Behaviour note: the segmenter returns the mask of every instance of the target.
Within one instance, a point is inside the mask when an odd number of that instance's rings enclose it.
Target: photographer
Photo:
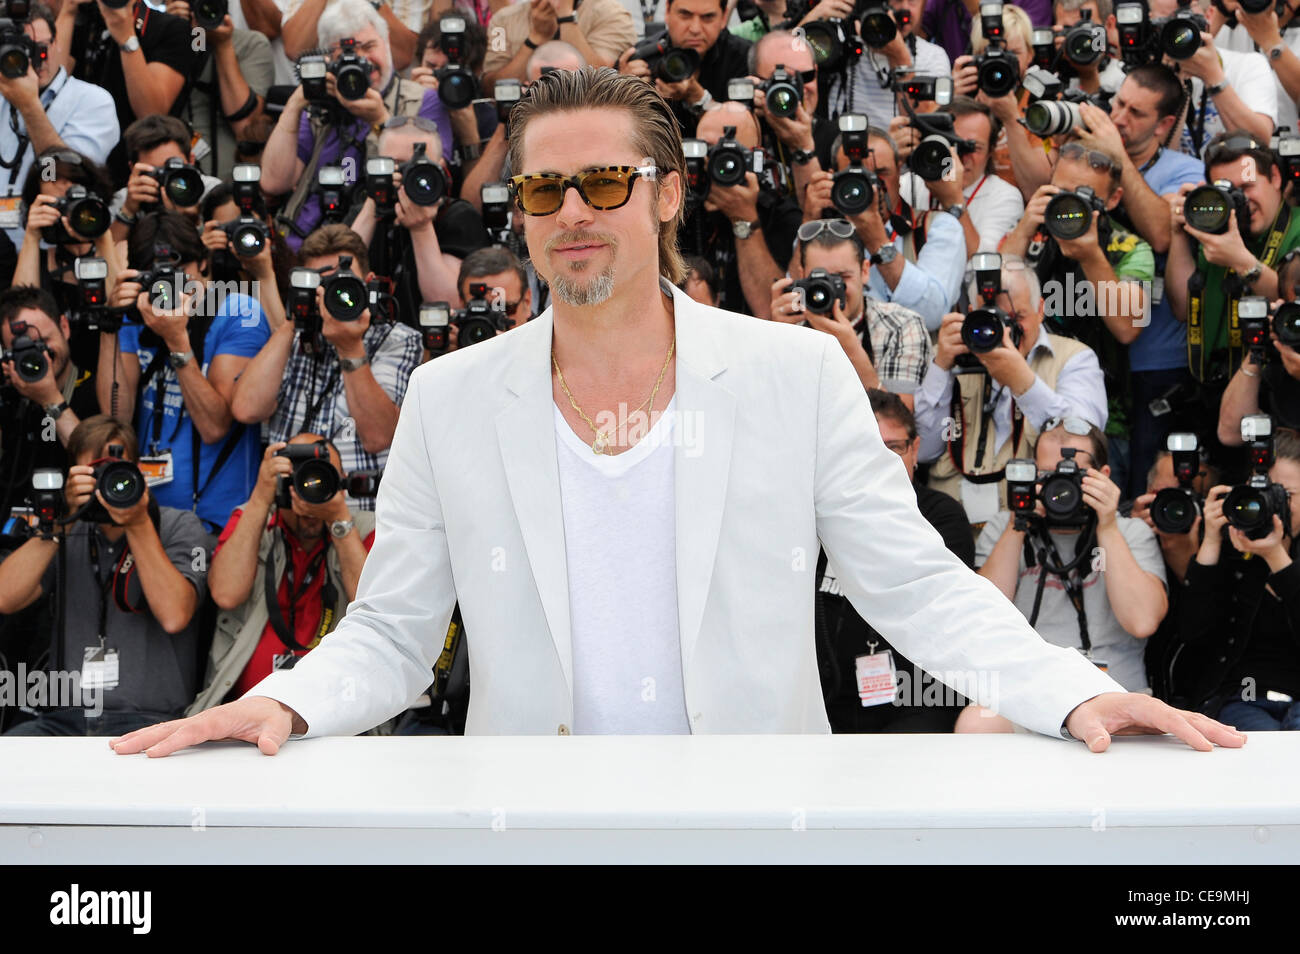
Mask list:
[[[699,256],[684,256],[683,260],[687,269],[686,276],[678,286],[693,300],[710,307],[718,307],[718,292],[716,274],[707,260]]]
[[[767,319],[772,282],[786,271],[801,213],[793,197],[780,194],[751,171],[745,171],[743,181],[730,186],[706,179],[708,193],[701,202],[697,192],[687,196],[688,211],[678,234],[680,246],[684,254],[697,254],[708,258],[718,274],[722,290],[721,307]],[[726,129],[735,127],[735,143],[752,152],[759,145],[759,131],[753,114],[740,103],[727,103],[707,112],[700,121],[696,136],[713,148],[723,139]]]
[[[109,308],[137,311],[140,323],[126,323],[117,333],[102,332],[96,385],[102,410],[122,421],[135,421],[135,430],[145,442],[145,462],[157,479],[151,490],[161,505],[195,512],[213,532],[223,526],[234,506],[246,499],[256,475],[260,455],[258,434],[233,418],[230,406],[236,382],[270,334],[266,316],[256,300],[212,285],[207,251],[188,221],[175,213],[165,212],[143,217],[132,229],[128,242],[128,270],[110,294]]]
[[[455,141],[455,154],[454,181],[458,183],[471,172],[479,160],[492,126],[480,122],[481,117],[475,108],[475,99],[463,106],[447,110]],[[436,92],[439,85],[437,71],[451,64],[452,60],[441,46],[443,42],[440,22],[436,19],[430,21],[421,31],[417,40],[416,61],[419,65],[412,67],[409,78]],[[455,41],[459,48],[459,65],[476,78],[481,75],[487,45],[486,34],[473,18],[466,19],[464,33],[458,34]]]
[[[421,301],[445,300],[457,304],[456,275],[464,255],[487,244],[482,218],[470,203],[450,193],[450,175],[442,159],[442,146],[435,126],[417,117],[410,120],[395,118],[385,125],[377,145],[377,156],[393,159],[396,169],[393,176],[396,199],[391,207],[379,211],[372,196],[366,195],[350,227],[369,245],[369,259],[378,274],[394,280],[399,316],[404,320],[412,320]],[[418,204],[401,184],[401,168],[413,158],[417,144],[425,145],[425,157],[440,168],[445,192],[434,204]]]
[[[287,287],[289,270],[292,266],[293,257],[280,235],[271,228],[269,217],[260,201],[255,204],[252,216],[264,226],[262,250],[253,256],[238,255],[229,230],[230,224],[244,219],[244,214],[236,200],[231,184],[222,182],[206,195],[202,207],[204,226],[201,239],[210,256],[210,275],[215,283],[250,282],[257,293],[257,300],[266,316],[270,331],[277,329],[287,319],[281,289]]]
[[[1242,131],[1216,137],[1206,148],[1205,177],[1209,182],[1227,181],[1232,197],[1223,199],[1230,210],[1240,201],[1246,212],[1229,212],[1223,232],[1215,233],[1199,230],[1187,221],[1185,200],[1192,187],[1184,185],[1171,203],[1171,245],[1164,287],[1177,318],[1187,323],[1187,358],[1189,370],[1202,387],[1205,409],[1217,408],[1229,376],[1244,364],[1240,341],[1231,342],[1232,301],[1244,295],[1259,295],[1271,300],[1279,297],[1278,274],[1273,269],[1293,249],[1300,246],[1300,216],[1283,199],[1283,185],[1276,159],[1267,146]],[[1248,224],[1244,236],[1238,220],[1243,214]]]
[[[772,284],[771,318],[794,323],[805,321],[814,329],[832,334],[840,342],[867,390],[880,389],[901,395],[910,414],[913,397],[925,375],[931,356],[930,338],[919,315],[896,304],[874,301],[865,291],[871,267],[860,241],[845,219],[829,219],[802,224],[798,232],[798,267],[805,280],[816,268],[824,271],[832,282],[838,281],[844,289],[844,302],[833,300],[828,314],[809,307],[809,296],[804,286],[791,289],[792,279],[783,278]]]
[[[402,323],[373,323],[369,309],[362,310],[355,320],[337,320],[324,304],[324,288],[316,290],[315,312],[320,324],[308,333],[289,321],[275,331],[236,384],[231,403],[234,418],[249,425],[267,421],[267,439],[281,442],[300,432],[319,432],[337,447],[345,472],[380,469],[384,465],[408,382],[422,355],[421,333]],[[351,271],[368,282],[371,278],[365,241],[345,226],[331,225],[320,228],[306,239],[299,253],[302,267],[320,272],[324,281],[337,271],[341,255],[351,256]],[[361,509],[374,510],[374,501],[367,499],[356,503]]]
[[[1216,485],[1207,496],[1204,515],[1205,536],[1195,559],[1189,566],[1179,598],[1180,634],[1187,653],[1200,656],[1200,686],[1194,697],[1200,712],[1218,713],[1235,726],[1249,730],[1294,730],[1300,727],[1300,655],[1300,572],[1294,562],[1296,533],[1300,525],[1300,439],[1291,431],[1278,431],[1274,444],[1274,460],[1267,477],[1287,493],[1288,505],[1272,518],[1271,531],[1261,538],[1251,538],[1236,527],[1227,526],[1224,496],[1231,488]],[[1225,531],[1232,548],[1246,559],[1232,559],[1222,551]]]
[[[1278,116],[1276,85],[1266,57],[1256,52],[1241,53],[1215,47],[1212,35],[1224,21],[1221,15],[1207,0],[1191,0],[1191,10],[1208,19],[1209,32],[1202,32],[1200,46],[1191,57],[1179,60],[1166,57],[1164,61],[1192,83],[1185,125],[1181,133],[1180,147],[1182,151],[1194,155],[1202,155],[1206,143],[1227,130],[1240,129],[1265,142],[1272,135]],[[1170,16],[1177,8],[1177,0],[1149,0],[1150,17],[1155,18]]]
[[[340,95],[333,73],[327,73],[325,83],[330,98],[325,107],[313,107],[311,111],[302,84],[292,92],[262,154],[262,189],[268,196],[291,193],[277,220],[288,228],[287,242],[294,251],[324,217],[316,176],[321,166],[340,165],[353,170],[354,178],[362,171],[373,140],[391,117],[416,115],[436,123],[443,149],[442,158],[451,161],[453,136],[449,118],[437,91],[395,75],[389,48],[387,22],[364,0],[333,0],[315,32],[332,57],[338,58],[342,40],[353,39],[356,54],[370,62],[370,88],[361,99],[351,100]],[[317,115],[318,108],[323,108],[329,122]]]
[[[1294,3],[1278,8],[1271,5],[1259,13],[1248,13],[1242,9],[1238,0],[1220,0],[1221,7],[1235,18],[1235,23],[1228,22],[1215,33],[1215,47],[1241,53],[1264,52],[1274,75],[1277,110],[1277,126],[1300,131],[1300,116],[1295,102],[1300,98],[1300,33]]]
[[[273,671],[290,667],[332,631],[355,596],[357,583],[374,538],[374,514],[349,508],[341,485],[325,502],[305,501],[293,485],[295,462],[282,453],[285,447],[320,444],[328,449],[328,465],[342,478],[339,452],[315,434],[298,434],[288,442],[269,445],[249,501],[234,510],[217,543],[208,576],[208,585],[219,610],[203,688],[186,713],[192,715],[244,694]]]
[[[1008,459],[1025,456],[1046,420],[1068,416],[1080,417],[1097,426],[1104,426],[1107,416],[1104,380],[1095,353],[1081,342],[1050,333],[1043,328],[1041,292],[1036,275],[1022,260],[1002,259],[999,291],[993,304],[1007,316],[1001,345],[973,356],[986,373],[960,373],[957,358],[970,353],[961,336],[966,315],[946,314],[938,336],[935,355],[916,398],[916,417],[921,438],[920,461],[932,461],[928,484],[961,501],[973,526],[981,524],[995,513],[1004,496],[1004,468]],[[978,300],[972,288],[971,300]]]
[[[692,77],[676,82],[667,82],[653,74],[645,59],[633,58],[638,48],[629,46],[617,59],[618,72],[638,76],[651,83],[670,104],[682,130],[683,137],[695,136],[698,119],[713,103],[727,101],[727,80],[747,75],[749,42],[725,29],[727,6],[726,0],[667,0],[665,41],[670,47],[690,50],[699,55],[699,65]]]
[[[1121,490],[1109,478],[1105,435],[1096,427],[1076,418],[1049,421],[1038,439],[1034,455],[1043,488],[1066,456],[1064,449],[1073,449],[1072,461],[1081,475],[1077,490],[1086,522],[1082,528],[1072,519],[1065,525],[1045,513],[1041,499],[1022,530],[1008,510],[1000,510],[984,527],[976,543],[977,570],[1017,606],[1047,643],[1077,649],[1131,692],[1147,690],[1142,641],[1156,631],[1168,608],[1163,561],[1153,532],[1141,520],[1117,516]]]
[[[621,54],[638,39],[635,24],[626,8],[615,0],[524,0],[494,12],[488,27],[489,44],[488,53],[483,65],[483,83],[487,87],[504,78],[525,79],[525,67],[532,52],[548,41],[561,40],[574,46],[590,65],[613,67]],[[690,3],[704,0],[686,0]]]
[[[276,0],[292,7],[283,18],[280,29],[284,53],[288,59],[296,61],[302,55],[318,48],[329,48],[333,39],[328,19],[339,15],[339,4],[348,0]],[[397,71],[404,71],[411,65],[417,40],[417,26],[404,22],[389,4],[380,0],[366,3],[375,13],[372,23],[386,40],[386,46],[391,45],[391,61]],[[356,11],[348,11],[354,20]]]
[[[456,282],[461,302],[469,300],[469,286],[471,282],[481,282],[489,287],[489,301],[499,302],[511,327],[517,327],[533,318],[532,297],[523,265],[513,253],[499,245],[476,250],[465,257],[461,264]]]
[[[753,107],[763,129],[763,144],[770,164],[779,164],[784,170],[784,181],[791,183],[795,197],[802,196],[813,174],[823,169],[819,155],[829,158],[829,146],[838,130],[832,120],[816,118],[819,102],[816,62],[811,45],[801,37],[784,30],[775,30],[767,34],[757,41],[748,54],[749,75],[756,83]],[[792,115],[778,115],[768,108],[767,95],[757,86],[770,80],[778,67],[799,78],[801,101]]]
[[[960,697],[943,706],[930,700],[945,697],[947,690],[930,675],[908,660],[856,612],[841,590],[836,570],[825,559],[819,561],[817,634],[819,663],[828,717],[833,732],[950,732],[965,702]],[[901,459],[910,479],[914,478],[919,440],[913,416],[899,396],[881,390],[870,390],[868,394],[882,440]],[[959,504],[943,494],[913,481],[919,511],[941,536],[946,547],[970,567],[974,560],[973,540]],[[892,698],[862,700],[854,676],[859,658],[878,653],[891,653],[900,692]]]
[[[70,323],[48,292],[32,286],[15,286],[0,292],[0,339],[7,357],[0,364],[5,384],[15,392],[19,401],[0,400],[0,523],[8,519],[11,508],[24,502],[33,469],[45,467],[65,468],[67,464],[63,448],[80,420],[98,413],[93,374],[77,367],[70,352]],[[42,344],[45,373],[33,382],[19,373],[14,359],[28,353],[32,341]]]
[[[1118,35],[1112,0],[1054,0],[1055,25],[1058,29],[1056,39],[1059,65],[1053,68],[1061,70],[1063,80],[1069,74],[1071,89],[1080,89],[1089,94],[1113,94],[1123,82],[1125,74],[1121,61],[1108,52],[1118,47]],[[1107,50],[1091,63],[1079,63],[1069,58],[1064,49],[1065,32],[1085,18],[1085,11],[1092,23],[1099,24],[1104,28],[1104,44]]]
[[[102,165],[119,140],[120,130],[110,94],[103,89],[67,75],[54,55],[42,61],[32,61],[26,74],[16,79],[0,75],[0,94],[5,102],[0,107],[0,166],[5,167],[0,177],[6,179],[4,198],[0,200],[0,225],[18,249],[24,238],[18,196],[36,155],[54,148],[69,148]],[[44,3],[33,3],[29,20],[21,25],[25,34],[37,43],[51,48],[55,42],[55,15]]]
[[[1172,453],[1165,448],[1158,453],[1156,460],[1147,474],[1144,492],[1135,498],[1132,504],[1131,516],[1144,522],[1153,530],[1159,543],[1169,576],[1180,583],[1185,579],[1188,565],[1200,546],[1202,521],[1199,514],[1186,533],[1172,533],[1159,529],[1151,515],[1151,505],[1161,491],[1181,486],[1175,474]],[[1199,470],[1190,488],[1203,501],[1209,488],[1218,482],[1219,472],[1202,457]]]
[[[67,449],[71,461],[64,491],[67,513],[86,516],[61,528],[67,561],[60,578],[56,569],[60,543],[36,535],[0,563],[0,614],[14,614],[48,593],[57,593],[63,608],[63,639],[56,651],[61,660],[55,668],[80,669],[83,697],[93,699],[94,706],[57,708],[8,731],[7,735],[111,736],[158,721],[179,717],[194,695],[199,606],[204,596],[206,553],[211,539],[194,514],[159,505],[137,469],[134,478],[143,493],[135,504],[123,507],[110,506],[97,486],[95,472],[114,446],[122,449],[122,459],[133,463],[138,460],[135,436],[129,427],[105,415],[84,419],[69,438]]]
[[[938,179],[930,185],[942,211],[925,213],[923,228],[926,244],[918,250],[912,234],[916,224],[912,211],[900,205],[900,155],[889,133],[874,127],[868,131],[867,154],[862,164],[875,173],[879,184],[874,201],[860,213],[848,215],[874,266],[868,290],[876,300],[893,302],[920,314],[931,332],[937,328],[942,316],[958,298],[967,257],[962,186],[958,176]],[[803,199],[804,222],[816,220],[835,213],[831,197],[834,172],[814,172]],[[842,171],[852,164],[843,147],[844,134],[839,135],[831,148],[835,170]],[[960,164],[955,148],[951,150],[953,170]]]
[[[897,28],[893,39],[878,49],[866,45],[862,56],[853,64],[847,64],[829,79],[828,98],[832,116],[847,112],[865,113],[872,125],[887,129],[892,118],[899,113],[892,81],[898,68],[907,66],[916,75],[948,76],[951,72],[951,63],[943,49],[918,35],[924,0],[888,0],[888,7],[893,13]]]
[[[182,19],[157,11],[140,0],[116,9],[96,0],[63,0],[56,23],[56,36],[70,38],[66,48],[60,43],[57,51],[66,57],[62,65],[73,76],[106,89],[115,103],[119,128],[125,130],[134,120],[156,114],[177,115],[185,102],[191,76],[191,37],[188,24]],[[111,151],[107,164],[114,181],[124,181],[129,170],[120,144]]]
[[[115,240],[123,241],[143,211],[164,210],[180,214],[197,221],[197,208],[202,196],[191,196],[193,205],[178,206],[154,174],[163,170],[169,158],[178,160],[185,165],[197,169],[191,149],[192,133],[184,121],[174,116],[154,115],[137,120],[126,129],[123,138],[123,145],[131,173],[126,186],[114,193],[111,204],[114,220],[111,228]],[[221,179],[200,172],[203,195],[220,183]]]
[[[936,112],[953,115],[955,136],[975,143],[974,151],[959,153],[962,170],[962,193],[968,213],[960,219],[968,240],[972,231],[977,243],[976,251],[991,252],[998,249],[1004,237],[1021,219],[1024,213],[1024,201],[1018,189],[997,176],[993,168],[993,150],[1001,132],[1001,123],[987,106],[965,96],[956,96],[949,105],[943,106]],[[900,190],[903,201],[914,210],[926,210],[932,207],[931,193],[926,183],[910,170],[900,179]],[[905,135],[912,140],[920,139],[917,129],[902,126],[903,119],[896,118],[899,129],[890,131],[900,140]]]

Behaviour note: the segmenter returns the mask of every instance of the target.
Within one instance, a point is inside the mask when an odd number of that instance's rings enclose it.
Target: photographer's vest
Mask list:
[[[930,465],[929,485],[961,502],[961,484],[963,477],[975,484],[1004,483],[1004,470],[1008,459],[1030,457],[1039,432],[1023,415],[1013,400],[1011,436],[1000,448],[995,446],[996,433],[991,414],[984,416],[983,409],[992,378],[982,373],[954,374],[948,438],[944,453]],[[1076,340],[1040,331],[1050,342],[1050,351],[1037,343],[1027,362],[1031,370],[1055,391],[1061,371],[1074,356],[1087,350],[1087,346]],[[999,501],[1005,500],[1005,485],[999,487]]]
[[[275,220],[283,235],[300,234],[296,222],[315,185],[327,134],[331,129],[339,136],[341,160],[359,142],[351,135],[358,122],[349,113],[346,135],[341,127],[328,125],[308,111],[309,124],[313,137],[313,149],[302,175],[285,205],[277,215]],[[422,84],[396,76],[382,99],[391,116],[417,116],[427,90]],[[377,156],[378,134],[372,131],[364,138],[364,152],[357,171],[357,181],[364,175],[366,161]]]
[[[1198,382],[1207,381],[1205,326],[1205,291],[1208,280],[1206,272],[1195,270],[1189,281],[1188,313],[1186,327],[1186,337],[1189,369]],[[1243,284],[1235,271],[1227,269],[1222,278],[1220,294],[1228,320],[1228,337],[1227,372],[1229,376],[1241,365],[1243,359],[1242,336],[1238,312],[1238,300],[1243,290]],[[1259,261],[1263,266],[1271,268],[1280,260],[1283,241],[1290,228],[1292,217],[1291,207],[1284,202],[1280,207],[1268,234]],[[1207,272],[1219,267],[1210,265]],[[1216,377],[1211,368],[1210,378]]]
[[[203,689],[185,713],[188,717],[220,704],[235,685],[255,651],[270,620],[266,588],[263,584],[267,563],[270,559],[277,595],[285,574],[287,551],[282,543],[279,528],[264,528],[259,545],[257,568],[251,594],[240,607],[219,612],[213,636]],[[321,608],[331,615],[326,632],[332,632],[344,614],[348,601],[337,549],[326,542],[325,573],[336,595],[333,605]],[[350,516],[363,540],[374,531],[375,513],[366,511],[351,511]]]

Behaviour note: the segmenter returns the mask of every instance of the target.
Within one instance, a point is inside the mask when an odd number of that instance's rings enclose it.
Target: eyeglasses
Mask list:
[[[818,74],[816,68],[805,71],[801,71],[797,74],[800,76],[802,83],[806,86],[813,84],[817,79]]]
[[[854,235],[855,231],[853,225],[846,220],[841,218],[823,219],[806,222],[800,225],[796,233],[799,241],[805,243],[813,241],[824,232],[829,231],[832,236],[841,239],[848,239]]]
[[[912,441],[908,440],[894,440],[883,442],[887,448],[896,454],[901,455],[905,454],[911,447]]]
[[[1091,426],[1089,422],[1079,417],[1067,416],[1065,417],[1054,417],[1047,420],[1039,433],[1047,433],[1059,426],[1063,426],[1067,434],[1078,436],[1091,436]]]
[[[1077,142],[1068,142],[1061,146],[1059,152],[1060,158],[1073,161],[1086,160],[1089,166],[1095,171],[1107,172],[1114,176],[1122,172],[1122,167],[1106,154],[1096,150],[1087,149],[1081,144]]]
[[[381,127],[386,130],[400,128],[408,124],[414,125],[418,129],[425,132],[438,133],[439,130],[435,122],[420,116],[399,115],[391,117]]]
[[[551,172],[517,175],[507,181],[519,209],[528,215],[538,216],[554,214],[563,204],[565,193],[568,188],[574,188],[585,203],[595,210],[605,211],[620,208],[629,201],[635,181],[640,177],[653,182],[659,170],[653,165],[638,166],[614,165],[590,170],[571,176]]]

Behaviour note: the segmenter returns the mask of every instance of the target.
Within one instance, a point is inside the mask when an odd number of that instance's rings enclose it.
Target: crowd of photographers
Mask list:
[[[529,262],[514,194],[510,110],[546,72],[605,66],[655,85],[682,127],[687,213],[677,240],[691,269],[682,289],[705,304],[833,334],[859,374],[887,445],[905,461],[921,509],[952,550],[1004,592],[1049,642],[1075,648],[1124,685],[1248,728],[1300,728],[1300,579],[1294,542],[1300,513],[1300,220],[1293,193],[1300,176],[1300,21],[1294,0],[1035,0],[1020,6],[975,0],[431,0],[2,1],[0,7],[0,125],[0,341],[0,669],[74,671],[96,702],[0,697],[0,730],[23,734],[114,734],[234,698],[326,639],[351,600],[374,533],[373,503],[409,378],[417,365],[506,332],[548,308],[548,289]],[[996,713],[966,704],[959,674],[922,674],[848,605],[824,556],[817,567],[817,638],[828,711],[835,731],[1013,731]],[[423,700],[383,732],[459,732],[470,687],[458,614]]]

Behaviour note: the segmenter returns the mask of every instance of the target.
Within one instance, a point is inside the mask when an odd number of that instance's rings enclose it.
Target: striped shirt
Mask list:
[[[873,363],[879,376],[882,389],[899,394],[911,394],[919,390],[932,356],[930,336],[920,315],[896,303],[882,302],[864,296],[864,316],[855,321],[855,328],[861,335],[864,319],[869,331],[869,343]]]

